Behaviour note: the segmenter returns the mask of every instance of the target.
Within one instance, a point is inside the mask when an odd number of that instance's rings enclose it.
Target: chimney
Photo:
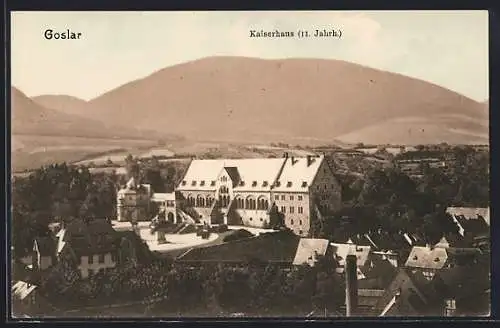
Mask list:
[[[291,164],[294,165],[295,163],[295,158],[293,155],[291,158]]]
[[[345,270],[346,288],[346,316],[349,317],[353,316],[356,314],[358,303],[358,298],[357,275],[357,257],[354,255],[347,255],[346,258]]]

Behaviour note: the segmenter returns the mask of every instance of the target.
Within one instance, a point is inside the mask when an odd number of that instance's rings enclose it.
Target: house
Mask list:
[[[178,204],[195,219],[210,225],[215,224],[242,225],[258,227],[264,227],[270,224],[271,216],[271,208],[275,207],[284,216],[285,224],[297,234],[305,237],[309,235],[313,220],[321,218],[325,212],[337,210],[341,204],[341,186],[322,156],[309,156],[302,158],[290,157],[286,153],[283,158],[231,159],[209,160],[192,160],[182,180],[176,189],[181,195],[182,204]]]
[[[446,211],[452,218],[454,222],[458,225],[459,229],[459,234],[463,237],[472,240],[478,236],[485,235],[489,235],[490,229],[490,208],[479,208],[457,207],[448,207]]]
[[[463,267],[456,267],[443,270],[437,273],[433,280],[434,287],[443,299],[442,310],[442,315],[446,316],[483,315],[489,315],[491,301],[490,296],[491,282],[489,268],[478,264],[473,264]]]
[[[475,248],[429,247],[414,246],[412,249],[404,266],[414,273],[418,271],[422,273],[428,280],[431,280],[437,272],[443,269],[463,265],[470,263],[476,263],[479,259],[482,252],[478,249]]]
[[[380,316],[396,316],[400,317],[417,316],[424,316],[441,315],[441,307],[442,301],[431,282],[427,279],[419,272],[414,273],[406,268],[399,268],[398,272],[379,300],[375,307],[375,311]]]
[[[145,221],[149,220],[149,213],[152,193],[150,185],[139,183],[136,178],[132,177],[127,183],[125,187],[119,190],[117,194],[117,217],[118,221],[128,221],[132,222]]]
[[[361,246],[355,245],[351,243],[342,244],[338,243],[331,243],[332,251],[334,257],[338,264],[337,273],[343,273],[345,268],[345,263],[347,255],[356,255],[357,261],[357,271],[358,279],[362,279],[366,277],[364,273],[368,270],[369,264],[369,256],[371,248],[370,246]]]
[[[25,305],[31,305],[36,304],[37,298],[37,291],[38,286],[28,281],[18,281],[12,285],[11,290],[11,295],[14,302],[16,301],[21,303]]]
[[[326,239],[301,238],[297,247],[295,257],[292,263],[294,265],[298,265],[307,264],[310,266],[314,266],[317,261],[320,257],[327,257],[331,255],[331,249],[329,246],[329,241]]]
[[[62,228],[58,235],[57,248],[56,252],[59,259],[63,258],[73,262],[77,265],[82,278],[86,278],[96,272],[115,267],[117,263],[118,249],[116,244],[117,238],[117,233],[109,222],[105,220],[93,220],[86,222],[79,220],[73,222]]]

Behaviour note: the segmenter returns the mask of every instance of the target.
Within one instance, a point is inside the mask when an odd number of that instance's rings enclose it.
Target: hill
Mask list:
[[[87,102],[79,98],[67,95],[43,95],[39,96],[33,97],[31,99],[43,107],[53,109],[70,114],[80,115],[86,111],[87,106]]]
[[[165,68],[144,78],[130,82],[89,101],[81,115],[120,125],[164,131],[199,140],[223,140],[237,142],[261,142],[280,141],[292,143],[312,143],[331,142],[335,139],[345,142],[358,142],[408,144],[431,143],[479,143],[488,141],[488,113],[483,104],[431,83],[342,61],[332,60],[304,59],[269,60],[239,57],[211,57]]]

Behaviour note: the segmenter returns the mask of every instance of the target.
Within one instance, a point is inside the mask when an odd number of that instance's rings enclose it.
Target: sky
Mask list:
[[[240,56],[270,59],[293,58],[315,58],[343,60],[426,80],[462,94],[477,101],[483,101],[489,98],[488,81],[488,11],[377,11],[351,11],[227,12],[11,12],[11,83],[29,96],[48,94],[65,94],[89,100],[130,81],[144,77],[165,67],[210,56]],[[249,38],[250,30],[287,31],[326,29],[342,30],[341,38]],[[80,32],[83,36],[78,40],[46,40],[43,33],[47,30]]]

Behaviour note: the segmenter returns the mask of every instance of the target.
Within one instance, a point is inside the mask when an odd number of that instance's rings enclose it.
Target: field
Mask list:
[[[292,156],[305,156],[313,153],[307,150],[283,147],[276,147],[261,145],[253,145],[235,144],[224,142],[214,142],[180,141],[159,146],[158,141],[154,140],[120,139],[110,139],[28,135],[12,135],[12,172],[17,173],[32,170],[44,165],[64,162],[90,166],[101,166],[107,164],[111,161],[113,166],[120,167],[124,165],[125,159],[129,154],[141,158],[150,158],[154,156],[158,157],[161,162],[167,162],[173,160],[188,160],[192,157],[203,158],[252,158],[281,157],[286,151]]]
[[[103,155],[106,153],[118,156],[127,152],[142,152],[158,144],[155,140],[113,139],[86,138],[78,137],[43,136],[35,135],[13,135],[11,143],[12,145],[12,171],[16,172],[33,169],[45,165],[61,162],[75,162],[88,159],[95,157],[105,157],[106,159],[111,155]]]

